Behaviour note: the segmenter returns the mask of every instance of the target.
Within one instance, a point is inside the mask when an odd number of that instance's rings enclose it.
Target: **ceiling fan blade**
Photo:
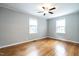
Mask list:
[[[41,7],[44,9],[45,9],[45,7]]]
[[[48,12],[51,14],[53,14],[53,12]]]
[[[40,12],[36,12],[39,13],[43,13],[43,11],[38,11]]]
[[[46,14],[47,13],[42,14],[45,16]]]
[[[54,7],[48,10],[53,10],[57,8]]]

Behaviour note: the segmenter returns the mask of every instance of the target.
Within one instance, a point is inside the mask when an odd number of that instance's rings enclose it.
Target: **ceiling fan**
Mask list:
[[[43,11],[39,11],[38,13],[43,13],[44,17],[46,14],[47,13],[53,14],[52,10],[55,10],[57,8],[55,7],[51,7],[53,8],[43,7],[45,6],[42,7]]]

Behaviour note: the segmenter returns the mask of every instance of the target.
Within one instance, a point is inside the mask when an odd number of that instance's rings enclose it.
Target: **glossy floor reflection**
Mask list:
[[[66,56],[66,50],[64,46],[63,45],[59,45],[59,44],[55,46],[55,52],[57,56]]]
[[[12,46],[0,49],[0,55],[5,56],[79,56],[79,45],[77,44],[66,42],[61,41],[49,38],[47,38],[43,39],[34,41],[28,42],[25,43]]]
[[[37,50],[36,46],[31,46],[26,50],[30,53],[27,54],[27,56],[39,56],[38,50]]]

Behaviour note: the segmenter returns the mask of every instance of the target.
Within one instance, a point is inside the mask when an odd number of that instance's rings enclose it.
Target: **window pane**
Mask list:
[[[30,33],[36,33],[37,32],[36,27],[30,27],[29,31],[30,29]]]
[[[60,26],[65,26],[65,20],[57,20],[56,23],[57,28],[58,26],[62,27]]]
[[[31,18],[29,20],[29,33],[37,33],[37,19]]]
[[[33,18],[30,18],[29,21],[29,25],[37,25],[37,20]]]
[[[65,19],[60,19],[62,20],[57,20],[56,23],[56,33],[65,33]]]

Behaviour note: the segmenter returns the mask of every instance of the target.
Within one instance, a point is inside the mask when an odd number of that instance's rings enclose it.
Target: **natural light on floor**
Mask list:
[[[57,45],[56,43],[55,50],[56,56],[66,56],[66,51],[64,46],[60,44]]]
[[[36,46],[30,46],[28,50],[29,52],[30,53],[26,56],[38,56],[38,49],[37,51]]]

